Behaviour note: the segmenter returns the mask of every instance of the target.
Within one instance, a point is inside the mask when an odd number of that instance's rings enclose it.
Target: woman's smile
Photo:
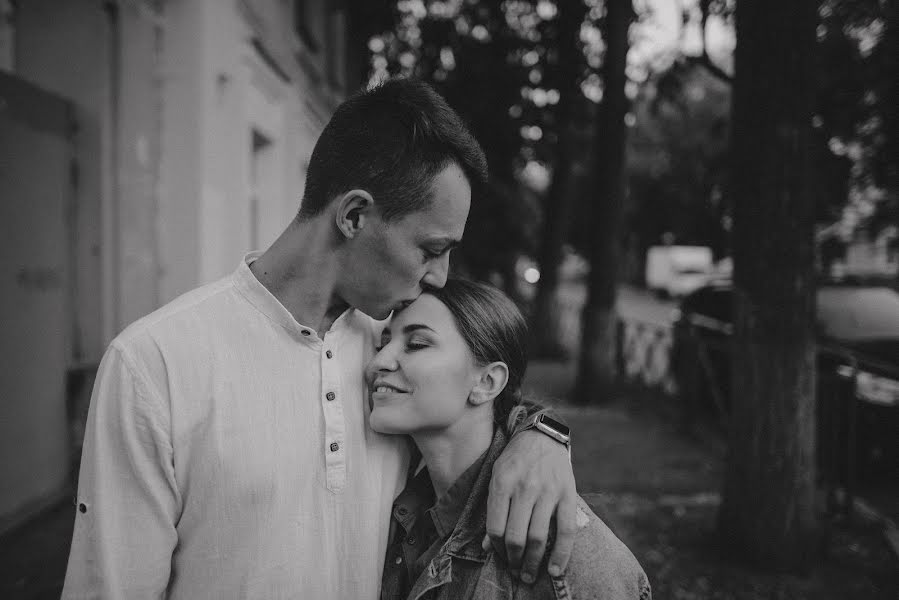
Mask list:
[[[407,394],[408,391],[388,382],[381,380],[376,380],[371,387],[373,400],[385,400],[390,397],[397,394]]]

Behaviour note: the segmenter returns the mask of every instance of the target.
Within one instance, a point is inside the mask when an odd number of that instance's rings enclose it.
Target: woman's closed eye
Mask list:
[[[409,338],[406,342],[406,351],[414,351],[423,349],[429,347],[431,344],[426,340],[418,338]]]

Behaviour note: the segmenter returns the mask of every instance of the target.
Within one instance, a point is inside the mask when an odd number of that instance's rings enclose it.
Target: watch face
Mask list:
[[[545,414],[540,415],[540,421],[544,424],[560,433],[565,436],[569,436],[570,432],[569,428],[563,424],[553,419]]]

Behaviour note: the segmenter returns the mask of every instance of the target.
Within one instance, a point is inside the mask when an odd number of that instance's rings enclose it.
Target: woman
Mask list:
[[[508,598],[562,598],[645,599],[651,597],[648,581],[636,559],[580,498],[578,502],[580,528],[567,571],[554,578],[543,567],[534,585],[523,584],[493,550],[483,550],[481,542],[485,534],[486,500],[492,465],[511,435],[526,417],[519,390],[525,370],[527,333],[524,318],[512,302],[498,290],[481,284],[451,278],[443,289],[428,291],[393,318],[382,334],[381,348],[368,366],[372,408],[369,425],[378,432],[410,435],[421,453],[423,465],[394,503],[391,530],[382,583],[381,599],[410,598],[469,599]]]

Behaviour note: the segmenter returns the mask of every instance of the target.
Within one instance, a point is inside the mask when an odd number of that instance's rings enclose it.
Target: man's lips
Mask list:
[[[392,309],[396,311],[401,311],[407,307],[415,301],[414,299],[408,299],[397,302]]]

